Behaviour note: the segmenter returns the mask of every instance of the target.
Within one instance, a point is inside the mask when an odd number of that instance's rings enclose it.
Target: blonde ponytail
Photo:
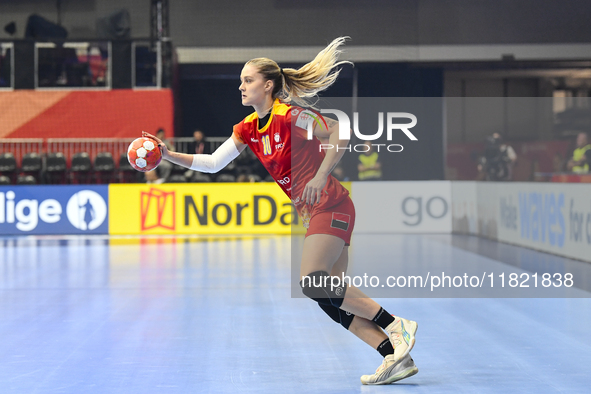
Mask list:
[[[263,58],[258,58],[250,60],[245,64],[251,64],[256,66],[265,79],[274,81],[273,98],[279,98],[285,102],[293,102],[298,105],[305,106],[312,105],[305,99],[314,97],[320,92],[331,86],[336,80],[341,70],[334,67],[347,63],[352,64],[351,62],[345,61],[338,61],[338,57],[343,52],[339,48],[345,41],[349,37],[339,37],[333,41],[324,49],[310,62],[298,69],[289,68],[281,69],[274,60]]]

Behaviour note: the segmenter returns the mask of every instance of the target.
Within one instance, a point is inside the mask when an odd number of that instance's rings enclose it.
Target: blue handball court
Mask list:
[[[287,236],[231,237],[180,237],[36,236],[1,238],[0,291],[0,393],[413,393],[587,393],[591,384],[591,338],[591,302],[583,280],[577,298],[386,298],[378,300],[388,311],[419,322],[416,346],[411,353],[419,369],[419,374],[390,386],[361,386],[360,375],[373,373],[382,361],[380,355],[329,319],[312,301],[292,297],[290,251],[292,240]],[[378,258],[393,248],[411,264],[426,259],[493,265],[517,272],[546,267],[567,267],[583,279],[591,276],[591,267],[586,263],[471,236],[393,234],[365,257]],[[365,235],[354,236],[353,243],[360,250],[367,241]]]

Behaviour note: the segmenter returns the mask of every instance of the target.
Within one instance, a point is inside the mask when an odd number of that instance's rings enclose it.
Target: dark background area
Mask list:
[[[247,3],[230,0],[169,0],[170,13],[171,39],[177,46],[225,47],[322,45],[324,41],[342,35],[350,35],[354,40],[353,45],[428,45],[591,42],[591,30],[588,26],[591,13],[591,3],[587,0],[379,0],[368,1],[348,0],[252,0]],[[55,0],[0,0],[0,27],[13,20],[17,22],[18,38],[22,38],[26,18],[33,12],[54,22],[59,19],[72,38],[95,38],[97,19],[124,8],[130,11],[132,38],[149,36],[149,0],[126,0],[112,1],[90,0],[61,0],[59,16]],[[0,30],[0,40],[9,36]]]
[[[252,108],[242,106],[238,90],[240,73],[242,65],[194,65],[181,65],[180,99],[182,110],[182,136],[191,136],[195,129],[202,129],[207,136],[227,137],[231,135],[233,125],[238,123],[247,115],[253,112]],[[352,97],[355,73],[358,83],[358,97],[443,97],[443,71],[441,67],[426,67],[409,64],[375,63],[361,63],[354,66],[345,65],[336,83],[320,95],[324,97]],[[444,179],[444,168],[443,164],[444,141],[442,122],[443,109],[440,107],[431,109],[430,122],[435,122],[436,127],[429,127],[429,135],[422,135],[419,142],[411,142],[403,135],[397,135],[391,143],[400,143],[406,148],[400,153],[385,153],[379,156],[385,169],[398,169],[394,171],[384,171],[384,179],[393,180],[409,180]],[[355,176],[358,152],[345,153],[342,163],[346,173]],[[375,119],[366,119],[368,126],[360,125],[360,129],[376,131],[377,123]],[[300,67],[295,64],[282,64],[281,67]],[[404,111],[399,108],[391,108],[384,111]],[[361,142],[352,140],[353,145]]]

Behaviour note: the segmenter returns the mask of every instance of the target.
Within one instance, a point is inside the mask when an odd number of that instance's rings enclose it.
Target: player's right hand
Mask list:
[[[165,144],[159,138],[144,131],[142,131],[142,137],[150,138],[156,141],[160,149],[162,154],[162,158],[166,159],[169,155],[169,152]]]

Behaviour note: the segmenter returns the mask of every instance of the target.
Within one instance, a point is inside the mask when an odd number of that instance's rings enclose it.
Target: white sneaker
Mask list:
[[[418,373],[418,369],[410,355],[408,355],[401,360],[397,361],[394,355],[389,355],[385,357],[383,362],[373,375],[365,375],[361,376],[361,382],[365,385],[383,385],[392,383],[414,375]]]
[[[408,320],[397,316],[394,321],[385,330],[394,348],[394,355],[396,360],[401,360],[408,354],[415,344],[415,334],[419,325],[414,321]]]

